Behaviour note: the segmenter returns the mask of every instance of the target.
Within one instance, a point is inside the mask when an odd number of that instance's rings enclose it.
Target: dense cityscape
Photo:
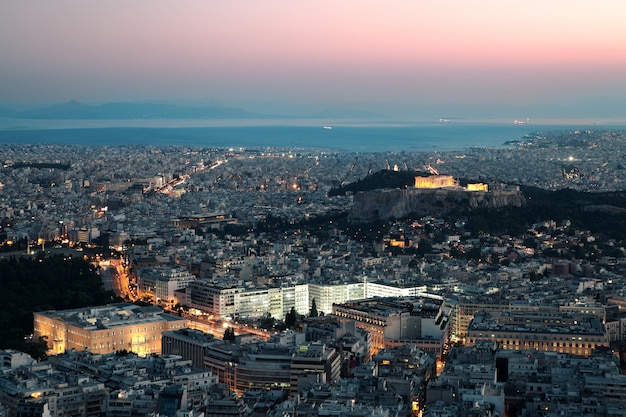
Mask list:
[[[499,148],[472,148],[461,151],[350,153],[308,148],[204,148],[185,146],[99,146],[24,144],[0,144],[0,261],[17,260],[80,259],[93,266],[111,303],[30,311],[32,326],[23,337],[48,349],[40,358],[14,348],[6,341],[0,353],[0,417],[97,416],[117,417],[306,416],[626,416],[626,376],[623,372],[626,353],[626,204],[625,131],[593,130],[534,132]],[[382,180],[401,181],[399,186],[370,185]]]

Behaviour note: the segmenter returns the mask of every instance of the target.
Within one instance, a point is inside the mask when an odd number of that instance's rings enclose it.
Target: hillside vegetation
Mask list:
[[[33,312],[49,310],[59,310],[106,304],[117,301],[113,292],[104,291],[101,279],[94,266],[80,258],[59,256],[27,257],[0,259],[0,286],[4,300],[0,304],[0,349],[13,348],[39,356],[41,353],[36,344],[28,343],[24,337],[33,333]]]
[[[589,230],[595,233],[601,233],[621,240],[626,234],[626,191],[612,192],[586,192],[569,189],[551,191],[529,186],[519,186],[526,201],[525,207],[507,207],[496,209],[480,208],[471,210],[461,205],[444,216],[449,218],[462,217],[467,218],[467,228],[474,233],[501,233],[516,234],[525,232],[532,224],[547,220],[563,221],[570,220],[575,228]],[[329,195],[341,195],[349,192],[354,193],[384,189],[401,189],[413,186],[415,176],[428,174],[411,171],[400,171],[382,170],[358,181],[330,191]],[[461,184],[467,184],[468,179],[460,179]],[[433,213],[436,217],[439,213]]]

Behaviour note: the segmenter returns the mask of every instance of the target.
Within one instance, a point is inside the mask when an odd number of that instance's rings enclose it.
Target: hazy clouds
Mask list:
[[[74,99],[90,102],[163,99],[217,101],[231,104],[256,102],[293,103],[309,107],[334,104],[386,111],[410,107],[416,110],[458,104],[459,111],[499,104],[542,110],[546,104],[558,103],[599,112],[597,97],[626,98],[626,3],[622,0],[593,2],[583,1],[451,1],[302,1],[274,0],[225,2],[200,0],[179,2],[147,0],[88,2],[77,0],[58,0],[51,2],[4,0],[0,5],[0,99],[5,103],[57,102]]]

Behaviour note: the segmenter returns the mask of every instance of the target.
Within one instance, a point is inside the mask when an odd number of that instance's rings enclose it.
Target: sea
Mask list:
[[[245,120],[29,120],[0,118],[0,144],[55,144],[97,146],[145,145],[160,146],[185,146],[197,148],[221,148],[323,150],[338,152],[415,152],[452,151],[473,148],[500,148],[508,146],[504,142],[521,139],[526,135],[538,132],[596,129],[626,130],[626,120],[614,120],[610,119],[590,120],[575,119],[571,120],[465,120],[405,121],[347,120],[334,121],[313,119]]]

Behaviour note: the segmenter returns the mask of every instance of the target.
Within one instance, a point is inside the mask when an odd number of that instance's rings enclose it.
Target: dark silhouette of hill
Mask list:
[[[549,218],[559,221],[570,220],[573,227],[580,229],[587,229],[593,232],[602,233],[610,237],[621,239],[626,235],[626,192],[622,191],[612,192],[585,192],[568,189],[563,189],[555,191],[550,191],[528,186],[521,186],[522,191],[528,200],[529,216]]]
[[[392,189],[397,188],[402,189],[410,186],[414,186],[416,176],[427,176],[428,174],[422,172],[412,171],[404,171],[380,170],[360,180],[335,189],[330,190],[328,196],[344,195],[349,192],[354,193],[362,191],[369,191],[379,189]]]
[[[527,200],[527,204],[524,208],[510,207],[497,210],[477,210],[456,214],[461,215],[467,219],[467,227],[474,235],[482,233],[496,234],[505,233],[514,235],[525,233],[533,224],[551,220],[561,223],[567,220],[571,222],[572,229],[585,230],[621,241],[626,234],[626,192],[604,192],[600,193],[582,192],[569,189],[550,191],[528,186],[521,186],[521,190]]]

